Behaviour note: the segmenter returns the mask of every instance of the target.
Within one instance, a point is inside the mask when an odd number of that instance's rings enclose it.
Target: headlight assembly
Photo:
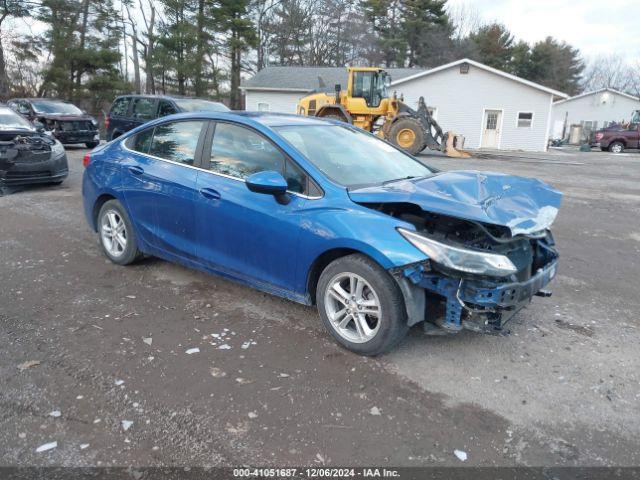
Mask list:
[[[517,272],[517,269],[508,257],[498,254],[482,252],[450,245],[439,242],[409,230],[398,228],[399,233],[409,242],[429,257],[431,261],[444,267],[461,272],[482,275],[503,277]]]

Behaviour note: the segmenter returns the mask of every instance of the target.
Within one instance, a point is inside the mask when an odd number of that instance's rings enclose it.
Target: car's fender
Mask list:
[[[412,225],[381,213],[354,204],[341,208],[331,207],[327,205],[314,205],[313,200],[302,214],[300,225],[301,229],[296,276],[296,290],[306,294],[309,275],[317,260],[327,252],[340,249],[362,253],[374,259],[384,270],[426,260],[426,256],[401,236],[395,228],[400,227],[415,229]]]

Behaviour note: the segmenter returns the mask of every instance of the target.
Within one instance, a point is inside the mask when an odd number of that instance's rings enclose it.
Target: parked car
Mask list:
[[[160,95],[126,95],[115,98],[106,121],[107,140],[111,140],[118,137],[128,131],[156,118],[178,113],[201,111],[207,111],[220,112],[229,111],[228,107],[221,103],[202,99],[184,97]]]
[[[36,128],[33,124],[6,105],[0,105],[0,187],[38,183],[60,183],[68,176],[68,165],[64,148],[60,142]]]
[[[39,123],[57,139],[64,144],[85,144],[87,148],[93,148],[100,143],[97,121],[72,103],[63,100],[44,98],[17,98],[6,102],[9,106],[31,121]]]
[[[326,327],[339,343],[358,354],[373,355],[388,351],[403,337],[411,325],[423,322],[428,333],[454,333],[464,329],[490,333],[500,332],[507,321],[535,295],[548,296],[544,288],[556,274],[558,256],[549,227],[556,217],[562,194],[538,180],[495,173],[468,171],[439,172],[370,133],[338,121],[263,112],[196,113],[174,115],[151,122],[86,155],[83,182],[84,211],[90,227],[97,232],[104,254],[116,264],[128,265],[145,253],[224,276],[300,303],[315,304]]]
[[[596,131],[594,137],[594,143],[591,144],[592,147],[598,147],[605,151],[609,151],[613,153],[621,153],[626,149],[636,149],[640,148],[640,109],[633,112],[630,123],[628,124],[613,124],[605,128]]]

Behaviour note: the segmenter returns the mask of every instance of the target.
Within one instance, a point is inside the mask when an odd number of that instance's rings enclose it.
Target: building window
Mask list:
[[[263,102],[258,102],[257,105],[257,110],[260,111],[269,111],[269,107],[270,107],[269,103]]]
[[[532,126],[533,113],[531,112],[518,112],[517,123],[517,127],[520,128],[531,128]]]

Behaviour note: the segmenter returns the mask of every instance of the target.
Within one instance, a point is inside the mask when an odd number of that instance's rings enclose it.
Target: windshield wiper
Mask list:
[[[403,177],[389,180],[385,181],[382,182],[381,185],[385,185],[391,183],[397,182],[399,181],[413,179],[419,178],[423,178],[426,176],[405,176],[407,177]]]

